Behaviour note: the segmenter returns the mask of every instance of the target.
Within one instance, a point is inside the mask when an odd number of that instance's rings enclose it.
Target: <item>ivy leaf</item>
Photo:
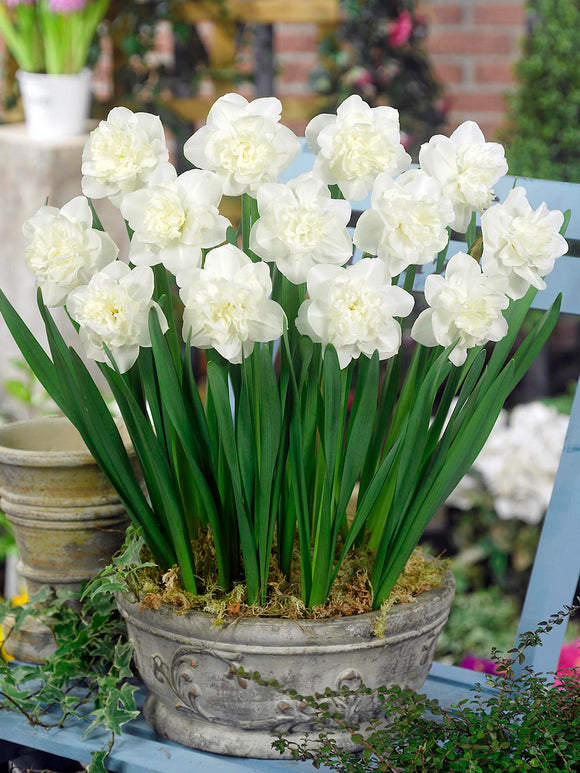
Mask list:
[[[86,768],[86,773],[107,773],[104,763],[109,753],[108,749],[96,751],[91,753],[91,761]]]
[[[130,667],[134,648],[131,641],[124,641],[119,640],[115,647],[114,660],[113,664],[118,680],[125,679],[130,679],[133,677],[133,673]]]

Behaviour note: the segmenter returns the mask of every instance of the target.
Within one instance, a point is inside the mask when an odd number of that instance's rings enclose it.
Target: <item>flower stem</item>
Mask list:
[[[249,247],[251,224],[251,197],[247,194],[243,194],[241,198],[242,216],[242,249],[249,257]]]

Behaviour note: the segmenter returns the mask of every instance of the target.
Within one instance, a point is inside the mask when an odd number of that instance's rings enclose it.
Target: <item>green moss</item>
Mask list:
[[[374,625],[374,631],[377,636],[383,636],[388,626],[388,615],[393,606],[405,603],[413,603],[420,594],[426,591],[435,589],[441,586],[445,576],[450,571],[450,562],[446,560],[435,560],[423,554],[420,548],[416,548],[411,556],[390,595],[381,606]]]
[[[267,602],[263,605],[249,604],[245,585],[237,584],[227,593],[218,587],[211,537],[203,536],[193,545],[197,560],[199,595],[190,594],[183,590],[178,568],[173,566],[167,573],[149,565],[138,571],[138,596],[141,603],[150,609],[171,606],[179,615],[192,610],[204,611],[215,617],[216,625],[222,625],[228,617],[281,617],[289,619],[318,619],[363,614],[371,611],[373,599],[368,573],[368,553],[353,551],[342,564],[328,602],[308,609],[300,597],[298,581],[286,579],[281,573],[274,558],[271,563]],[[392,605],[413,601],[423,591],[439,587],[448,568],[448,562],[434,560],[415,549],[388,600],[382,605],[377,624],[377,632],[385,629],[385,619]]]

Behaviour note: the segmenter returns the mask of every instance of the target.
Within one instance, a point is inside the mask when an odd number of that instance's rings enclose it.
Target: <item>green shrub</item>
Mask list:
[[[580,47],[578,43],[578,30],[580,26],[580,4],[575,0],[527,0],[530,17],[529,33],[524,42],[523,55],[516,67],[519,84],[518,89],[510,101],[509,126],[505,138],[508,142],[507,155],[511,174],[580,182]]]

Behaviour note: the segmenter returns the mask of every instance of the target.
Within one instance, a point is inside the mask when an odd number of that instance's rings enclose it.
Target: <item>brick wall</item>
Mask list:
[[[422,7],[429,21],[430,33],[426,43],[436,73],[445,87],[450,103],[450,130],[468,118],[478,121],[486,137],[492,137],[504,121],[505,94],[514,84],[513,65],[519,56],[521,40],[525,32],[525,10],[523,0],[498,0],[490,2],[483,0],[428,0]]]
[[[319,36],[319,28],[314,24],[276,24],[274,28],[274,35],[277,70],[277,78],[276,82],[277,94],[280,98],[291,96],[307,96],[311,93],[308,87],[308,77],[317,61],[316,53]]]
[[[450,107],[449,131],[468,118],[475,120],[480,124],[486,136],[492,138],[503,122],[505,105],[504,93],[514,85],[513,64],[519,55],[521,38],[525,32],[524,0],[422,0],[421,12],[426,16],[429,24],[429,34],[426,43],[435,72],[444,86]],[[277,75],[276,82],[276,93],[282,100],[312,96],[308,83],[308,78],[317,60],[317,42],[322,31],[316,24],[279,24],[274,25]],[[285,121],[296,133],[303,134],[307,120],[290,120]],[[247,46],[241,57],[241,65],[245,71],[252,68]],[[203,36],[211,46],[211,23],[199,25]],[[252,96],[252,89],[245,85],[240,88],[248,96]],[[209,96],[210,89],[202,88],[202,95]],[[110,78],[110,63],[107,59],[108,70],[105,79]]]
[[[426,44],[435,72],[444,86],[450,104],[449,131],[468,118],[478,121],[487,137],[492,138],[504,121],[505,93],[514,85],[513,65],[519,56],[521,39],[525,32],[524,0],[453,0],[423,0],[421,11],[429,21],[429,34]],[[275,28],[275,44],[278,72],[275,91],[280,98],[309,95],[308,76],[316,62],[317,26],[309,24],[277,24]],[[302,125],[293,123],[294,130],[299,131]]]

